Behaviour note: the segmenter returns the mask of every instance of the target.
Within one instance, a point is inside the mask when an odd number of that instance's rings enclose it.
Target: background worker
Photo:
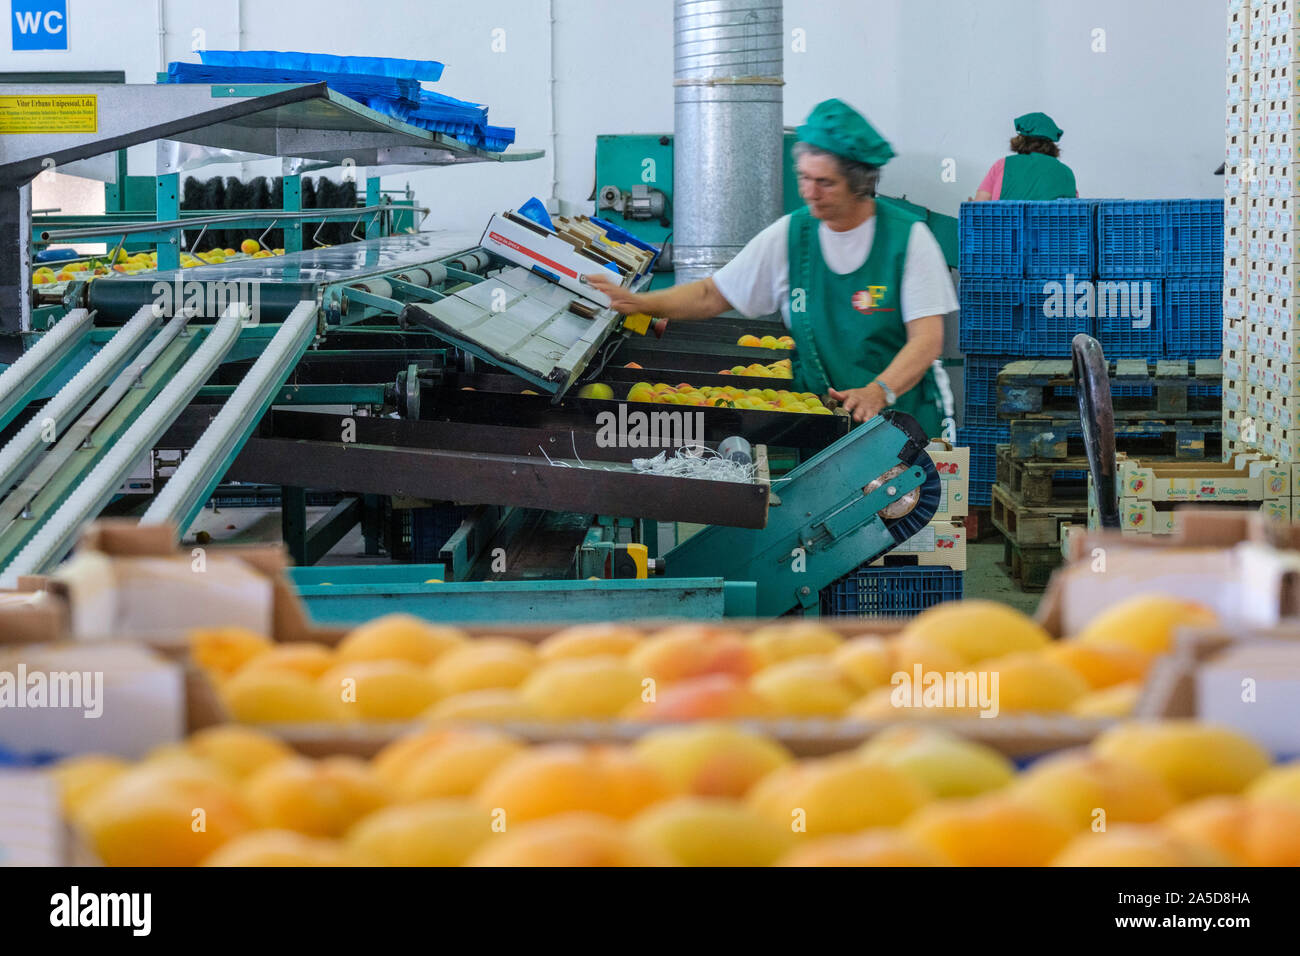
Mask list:
[[[983,179],[974,197],[974,201],[1006,200],[1051,200],[1077,197],[1078,193],[1074,173],[1059,157],[1058,142],[1064,133],[1046,113],[1034,112],[1017,117],[1014,121],[1017,135],[1010,140],[1011,155],[996,161]]]

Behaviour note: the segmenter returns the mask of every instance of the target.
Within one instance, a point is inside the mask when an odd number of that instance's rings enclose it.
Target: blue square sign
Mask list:
[[[67,0],[11,0],[12,32],[12,50],[68,50]]]

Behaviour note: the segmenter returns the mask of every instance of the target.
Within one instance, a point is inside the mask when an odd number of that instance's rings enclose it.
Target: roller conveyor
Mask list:
[[[126,412],[131,422],[124,432],[107,447],[84,449],[95,452],[93,467],[39,526],[0,574],[0,587],[15,587],[20,576],[43,572],[62,559],[71,548],[83,524],[104,508],[137,461],[153,449],[157,440],[198,391],[236,341],[246,313],[238,304],[228,307],[224,315],[191,352],[179,370],[169,376],[152,401]],[[128,392],[149,390],[145,382],[163,363],[155,361],[140,380],[140,389],[128,388]],[[18,523],[30,520],[19,516]],[[124,402],[114,408],[117,413]]]
[[[69,313],[0,375],[0,428],[12,421],[32,398],[57,374],[62,364],[84,341],[92,326],[92,314],[84,309],[75,309]]]

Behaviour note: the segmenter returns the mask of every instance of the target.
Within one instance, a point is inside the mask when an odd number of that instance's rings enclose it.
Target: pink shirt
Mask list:
[[[989,193],[992,200],[999,200],[1003,180],[1005,157],[998,159],[991,167],[978,188]]]

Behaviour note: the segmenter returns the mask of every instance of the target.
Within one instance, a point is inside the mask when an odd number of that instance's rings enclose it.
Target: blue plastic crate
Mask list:
[[[1223,225],[1223,200],[1186,199],[1165,201],[1162,243],[1162,256],[1165,276],[1222,277],[1224,240]]]
[[[448,503],[409,510],[410,520],[410,556],[414,563],[435,563],[443,546],[472,510],[469,506],[460,506]]]
[[[1096,214],[1097,243],[1096,264],[1097,274],[1103,278],[1136,277],[1156,277],[1164,274],[1163,244],[1162,237],[1165,220],[1165,201],[1138,201],[1108,200],[1098,203]]]
[[[875,567],[863,566],[822,591],[822,614],[857,617],[888,617],[911,616],[945,601],[960,600],[963,595],[963,573],[946,568],[913,566],[897,567]]]
[[[959,271],[963,278],[980,276],[989,277],[1018,278],[1024,276],[1024,201],[1002,202],[968,202],[961,205],[959,216]]]
[[[1095,271],[1095,201],[1078,199],[1027,203],[1024,210],[1024,250],[1025,272],[1026,277],[1053,278],[1064,281],[1068,274],[1080,279],[1091,278]]]
[[[1222,307],[1222,275],[1216,276],[1170,278],[1166,280],[1164,294],[1165,352],[1169,357],[1210,358],[1219,356],[1222,351],[1223,322]]]
[[[1163,280],[1149,278],[1116,280],[1097,280],[1095,301],[1095,334],[1107,358],[1184,358],[1189,356],[1167,349],[1167,331]],[[1143,315],[1149,306],[1150,316]]]
[[[963,387],[965,400],[963,425],[968,426],[996,426],[999,422],[997,414],[997,375],[1005,365],[1018,359],[1013,356],[989,356],[973,354],[965,357],[963,367]]]
[[[1004,424],[992,427],[969,426],[958,430],[956,446],[970,448],[969,503],[973,505],[991,505],[991,488],[996,479],[996,445],[1010,442],[1010,427]]]
[[[1002,355],[1018,353],[1019,336],[1016,329],[1024,326],[1024,279],[969,277],[963,275],[959,285],[959,342],[961,351],[966,354]]]
[[[1020,355],[1038,357],[1067,357],[1071,355],[1073,338],[1080,333],[1095,334],[1094,318],[1089,314],[1078,314],[1080,295],[1075,291],[1075,286],[1066,281],[1037,278],[1024,280],[1023,305],[1015,345],[1009,352]],[[1083,304],[1086,313],[1086,299]]]

